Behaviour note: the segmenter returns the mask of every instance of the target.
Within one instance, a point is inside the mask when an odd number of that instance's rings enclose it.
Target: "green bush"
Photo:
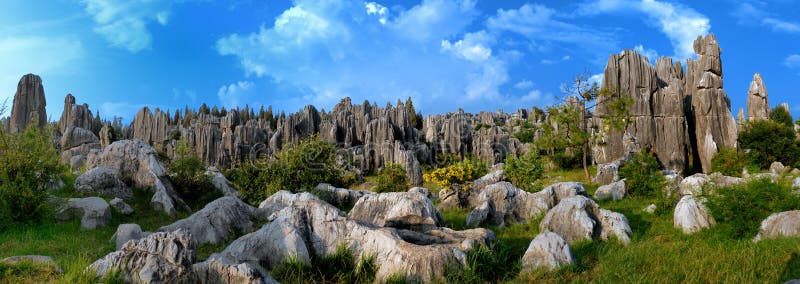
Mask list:
[[[56,180],[65,169],[59,162],[59,157],[52,143],[50,131],[37,128],[35,120],[23,133],[7,134],[0,126],[0,230],[15,223],[22,223],[39,222],[52,213],[52,209],[47,200],[49,195],[48,184]]]
[[[666,185],[665,179],[659,169],[659,164],[656,158],[648,150],[644,150],[634,154],[631,160],[625,163],[619,170],[619,177],[626,179],[626,187],[628,195],[637,196],[657,196],[663,190]]]
[[[390,163],[386,165],[378,174],[376,181],[376,185],[374,189],[375,192],[383,193],[384,192],[402,192],[408,190],[409,186],[405,170],[399,165]]]
[[[759,229],[761,221],[773,213],[800,209],[800,196],[793,194],[790,185],[777,184],[766,178],[752,181],[746,184],[712,189],[710,194],[705,194],[707,201],[706,205],[717,222],[717,229],[722,231],[728,236],[735,238],[751,238],[755,236]]]
[[[565,153],[564,151],[560,151],[555,153],[549,157],[550,161],[554,163],[558,168],[563,169],[573,169],[582,168],[582,152],[579,148],[577,151],[572,151],[575,153],[569,154]]]
[[[374,257],[362,256],[360,261],[356,262],[355,258],[352,252],[343,244],[338,246],[336,250],[333,254],[321,257],[317,256],[312,256],[310,266],[302,263],[295,257],[291,257],[276,267],[270,274],[281,283],[373,283],[375,279],[375,275],[377,268]]]
[[[536,150],[532,150],[520,157],[516,157],[512,155],[508,155],[505,160],[504,167],[504,172],[505,178],[515,185],[524,188],[528,188],[532,186],[534,182],[543,176],[544,169],[544,164],[540,155]]]
[[[491,247],[480,245],[473,246],[473,249],[466,254],[466,266],[463,270],[446,273],[446,279],[448,283],[493,283],[504,282],[516,276],[520,269],[520,256],[514,253],[513,248],[501,240]]]
[[[728,176],[741,177],[743,168],[749,167],[750,158],[746,153],[735,150],[737,149],[727,148],[721,148],[720,150],[712,160],[712,172],[719,172],[724,175]]]
[[[778,161],[788,166],[798,166],[798,157],[800,157],[800,150],[793,127],[788,125],[769,120],[758,120],[747,122],[739,134],[739,141],[741,149],[749,150],[750,159],[753,164],[765,169],[773,162]]]
[[[245,200],[252,204],[257,204],[276,192],[282,190],[289,190],[293,192],[311,191],[320,183],[328,183],[338,187],[346,186],[341,179],[345,172],[335,165],[336,147],[314,135],[297,144],[283,149],[270,159],[263,159],[245,164],[229,173],[228,177],[237,187]]]
[[[191,151],[190,147],[181,141],[176,150],[176,158],[169,163],[167,170],[171,180],[176,190],[184,200],[192,204],[199,204],[204,205],[209,201],[214,199],[220,195],[210,180],[213,178],[205,173],[205,164]]]
[[[784,125],[791,126],[793,125],[793,119],[789,111],[785,108],[781,106],[777,106],[771,110],[770,115],[770,120]]]

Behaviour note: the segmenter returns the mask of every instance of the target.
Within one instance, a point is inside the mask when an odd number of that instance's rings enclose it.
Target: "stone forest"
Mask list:
[[[800,127],[792,120],[787,104],[770,107],[765,79],[755,70],[749,90],[724,90],[720,44],[712,33],[693,42],[696,57],[683,64],[662,56],[652,65],[647,57],[631,49],[609,56],[601,84],[592,85],[582,76],[575,81],[573,96],[547,109],[521,107],[517,112],[457,112],[422,116],[410,99],[383,106],[344,98],[329,111],[309,105],[293,114],[274,113],[271,107],[229,109],[206,106],[169,111],[143,107],[127,125],[119,119],[103,120],[73,94],[67,94],[58,121],[47,114],[42,78],[31,73],[21,77],[0,138],[0,282],[139,283],[401,283],[609,282],[613,283],[782,282],[800,277]],[[747,106],[734,117],[729,97],[747,95]]]

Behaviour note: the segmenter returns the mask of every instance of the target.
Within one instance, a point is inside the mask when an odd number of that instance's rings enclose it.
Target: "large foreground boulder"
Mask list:
[[[356,202],[349,214],[350,219],[358,220],[374,224],[383,227],[391,227],[403,229],[425,230],[426,229],[444,226],[444,220],[441,215],[434,206],[432,201],[423,194],[415,192],[392,192],[388,193],[372,194],[365,195]]]
[[[624,244],[630,243],[630,236],[632,232],[625,216],[621,214],[600,208],[593,200],[581,195],[577,195],[560,201],[557,205],[547,212],[540,224],[540,230],[543,232],[554,232],[564,237],[567,241],[571,242],[584,239],[607,239],[614,237]]]
[[[684,195],[679,201],[676,206],[674,214],[674,227],[681,229],[684,233],[689,234],[711,227],[715,225],[715,221],[712,215],[708,211],[707,207],[703,203],[703,199],[695,197],[692,195]]]
[[[188,207],[174,189],[167,175],[165,168],[159,160],[155,149],[141,140],[121,140],[113,143],[101,151],[91,151],[86,163],[87,168],[104,167],[114,170],[124,180],[129,178],[133,186],[151,189],[154,193],[151,200],[152,206],[158,210],[163,211],[171,216],[175,216],[179,210],[188,211]]]
[[[83,194],[94,195],[100,195],[106,197],[115,197],[127,200],[133,199],[133,191],[121,180],[117,171],[103,167],[97,167],[89,170],[77,177],[74,186],[75,191]]]
[[[800,236],[800,210],[796,210],[792,211],[789,211],[771,214],[769,217],[762,221],[759,232],[755,238],[756,241],[767,239],[773,239],[781,237],[796,237]]]
[[[104,199],[97,197],[90,197],[86,198],[69,198],[61,205],[56,214],[56,219],[64,221],[77,217],[81,218],[81,228],[90,230],[95,228],[107,226],[111,220],[111,210],[109,205]]]
[[[485,222],[495,226],[503,226],[507,221],[516,223],[528,220],[544,213],[556,204],[556,194],[552,188],[546,189],[536,193],[530,193],[522,190],[507,182],[499,182],[494,184],[487,186],[479,196],[480,205],[473,209],[467,217],[467,225],[475,227]]]
[[[119,250],[111,253],[91,264],[88,268],[100,277],[105,277],[119,271],[124,282],[129,283],[178,283],[187,282],[192,276],[192,266],[196,257],[195,244],[188,233],[181,230],[170,232],[158,232],[141,239],[128,242]]]
[[[573,264],[576,260],[572,253],[569,243],[563,238],[555,233],[549,232],[545,232],[538,235],[533,239],[525,253],[522,260],[522,273],[530,272],[542,268],[552,270],[565,265]]]
[[[161,227],[158,231],[172,231],[180,229],[190,233],[198,244],[218,244],[226,240],[230,237],[238,233],[247,233],[253,230],[253,224],[250,218],[253,213],[254,208],[235,197],[229,196],[225,196],[209,203],[201,210],[184,219],[179,220],[169,225]]]
[[[236,264],[247,263],[254,267],[273,268],[291,256],[304,263],[309,264],[311,256],[322,256],[334,253],[338,247],[343,245],[352,251],[357,260],[365,256],[374,256],[379,267],[375,278],[380,282],[393,275],[399,275],[408,280],[429,282],[444,277],[446,271],[452,273],[463,268],[466,254],[476,245],[490,245],[494,240],[493,232],[485,229],[455,231],[445,228],[433,228],[422,231],[416,231],[386,227],[377,227],[372,224],[352,219],[335,207],[308,193],[291,194],[285,191],[280,191],[261,203],[259,210],[271,215],[270,222],[258,230],[234,241],[218,256],[229,258],[231,262]]]

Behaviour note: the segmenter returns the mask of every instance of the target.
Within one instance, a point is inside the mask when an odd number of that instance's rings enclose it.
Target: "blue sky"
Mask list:
[[[553,104],[562,84],[581,72],[601,75],[609,55],[625,49],[637,49],[654,61],[659,56],[669,56],[682,61],[694,55],[690,46],[697,35],[715,33],[723,50],[724,87],[732,101],[733,114],[745,106],[748,87],[754,72],[763,73],[772,105],[788,102],[796,118],[800,113],[800,97],[795,86],[800,79],[800,6],[792,1],[737,1],[717,0],[682,2],[661,0],[527,1],[423,0],[384,0],[356,1],[334,0],[259,1],[255,0],[0,0],[0,98],[12,97],[20,77],[28,72],[42,75],[51,119],[59,117],[65,95],[70,92],[104,117],[123,116],[128,122],[139,108],[145,105],[167,109],[199,106],[203,101],[211,105],[272,105],[277,110],[293,112],[310,103],[329,110],[344,95],[356,101],[368,99],[381,105],[411,96],[425,114],[453,111],[460,107],[470,111],[542,107]]]

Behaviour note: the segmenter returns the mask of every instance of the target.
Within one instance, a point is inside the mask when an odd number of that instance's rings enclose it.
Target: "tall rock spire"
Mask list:
[[[43,127],[47,123],[46,102],[41,78],[37,75],[31,74],[27,74],[20,79],[17,90],[14,97],[9,124],[9,130],[11,133],[22,132],[32,121],[34,116],[38,122],[38,127]]]
[[[759,73],[755,73],[749,87],[747,103],[747,112],[748,120],[765,120],[769,119],[770,113],[770,109],[768,101],[768,93],[761,74]]]

